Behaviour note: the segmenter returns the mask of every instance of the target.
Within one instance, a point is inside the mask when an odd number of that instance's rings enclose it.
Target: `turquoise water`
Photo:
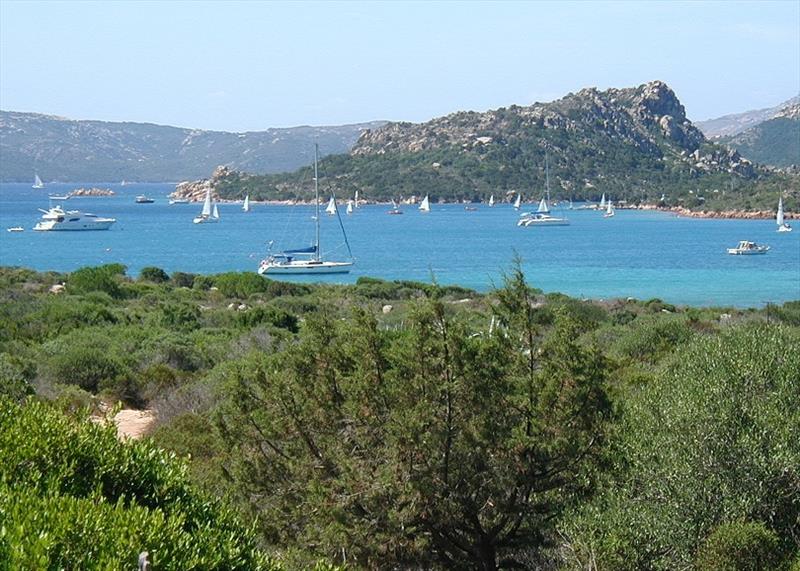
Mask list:
[[[430,281],[433,275],[440,284],[456,284],[485,291],[502,282],[502,272],[509,270],[515,251],[522,257],[528,281],[540,289],[594,298],[633,297],[644,299],[659,297],[670,302],[700,305],[758,306],[800,298],[800,222],[792,233],[778,235],[773,221],[687,219],[659,212],[619,211],[613,219],[604,219],[597,211],[570,210],[571,227],[517,228],[517,214],[509,204],[490,208],[480,204],[476,212],[467,212],[461,205],[434,205],[427,215],[407,205],[402,216],[387,216],[387,206],[367,206],[342,219],[357,262],[351,274],[323,277],[294,277],[296,281],[354,282],[359,276]],[[126,265],[133,276],[144,266],[157,266],[169,271],[212,273],[234,270],[255,271],[270,239],[283,247],[308,246],[313,234],[313,208],[255,204],[249,214],[242,213],[239,204],[220,204],[221,223],[195,226],[191,219],[200,212],[200,204],[167,205],[171,184],[136,184],[130,185],[87,184],[50,184],[43,190],[30,189],[30,184],[0,184],[0,265],[24,266],[40,270],[70,271],[82,266],[118,262]],[[47,193],[65,193],[79,186],[98,186],[115,190],[114,197],[70,199],[64,206],[116,218],[118,222],[106,232],[31,232],[40,215],[36,208],[48,208]],[[334,257],[346,255],[336,217],[322,216],[322,249]],[[728,256],[724,250],[745,239],[772,246],[765,256]],[[136,194],[145,194],[157,200],[154,204],[134,204]],[[7,233],[6,227],[23,225],[24,233]]]

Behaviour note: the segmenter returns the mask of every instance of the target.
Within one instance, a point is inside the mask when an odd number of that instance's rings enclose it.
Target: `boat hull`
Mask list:
[[[116,221],[115,220],[98,220],[90,222],[62,223],[57,223],[48,221],[37,223],[32,230],[39,231],[91,231],[108,230]]]
[[[728,254],[733,255],[762,255],[767,253],[768,249],[748,250],[740,250],[735,248],[727,249]]]
[[[324,262],[302,261],[292,261],[292,262],[280,264],[268,264],[262,263],[258,270],[258,274],[279,275],[311,275],[340,274],[349,273],[350,269],[353,264],[352,262]]]
[[[521,227],[553,226],[569,226],[570,222],[565,219],[551,218],[553,219],[522,219],[518,221],[517,225]]]

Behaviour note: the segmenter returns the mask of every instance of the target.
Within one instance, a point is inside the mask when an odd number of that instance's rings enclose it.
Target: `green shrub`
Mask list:
[[[697,556],[696,567],[697,571],[753,571],[772,570],[777,568],[780,559],[779,552],[779,543],[777,535],[760,523],[747,522],[723,524],[714,529],[700,549]]]
[[[269,290],[269,282],[264,278],[253,272],[229,272],[214,276],[214,284],[224,296],[231,298],[245,299],[256,293],[263,293]]]
[[[195,278],[195,274],[182,272],[174,272],[171,277],[171,280],[176,287],[183,287],[192,288],[194,283]]]
[[[95,393],[102,382],[106,386],[125,370],[123,365],[116,359],[101,348],[79,345],[67,347],[65,351],[52,356],[49,363],[49,372],[52,380],[59,383],[76,385],[82,389]]]
[[[24,369],[9,355],[5,353],[0,353],[0,398],[7,397],[13,400],[20,400],[28,395],[33,394],[33,388],[25,374]]]
[[[140,280],[150,281],[156,283],[163,283],[169,281],[170,277],[165,271],[160,268],[156,267],[152,267],[148,266],[143,268],[140,272]]]
[[[118,264],[109,264],[103,266],[82,268],[70,274],[67,283],[67,290],[73,293],[86,293],[94,291],[98,291],[105,292],[113,298],[122,298],[123,292],[118,281],[118,276],[124,276],[125,272],[125,266]]]
[[[268,324],[280,328],[286,329],[294,333],[298,333],[298,320],[295,315],[274,307],[266,306],[268,307],[254,307],[242,312],[237,312],[237,320],[241,326],[252,327],[263,324]]]
[[[154,569],[174,571],[189,569],[224,570],[263,570],[275,568],[257,548],[253,532],[242,527],[231,511],[219,502],[205,496],[187,482],[186,466],[147,442],[119,442],[113,425],[99,426],[84,419],[74,420],[41,403],[30,402],[22,407],[0,399],[0,568],[15,569],[134,569],[139,551],[148,551]]]

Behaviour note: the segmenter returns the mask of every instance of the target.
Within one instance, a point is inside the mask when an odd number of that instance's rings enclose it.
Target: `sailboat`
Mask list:
[[[320,215],[318,173],[318,145],[315,144],[314,167],[315,205],[316,210],[315,223],[315,240],[312,246],[304,248],[285,250],[279,253],[271,254],[259,263],[258,274],[325,274],[348,273],[353,264],[352,255],[344,228],[340,224],[351,261],[335,261],[323,260],[320,245]],[[335,211],[335,199],[331,197]],[[296,259],[296,256],[304,256],[300,259]]]
[[[214,223],[218,222],[220,218],[218,208],[216,203],[212,201],[211,193],[211,189],[208,187],[201,214],[193,219],[193,223],[197,224],[206,223]]]
[[[488,203],[489,207],[493,207],[494,205],[494,195],[491,195]]]
[[[354,204],[354,208],[358,208],[359,207],[359,203],[358,190],[355,190],[354,194],[354,198],[353,202]]]
[[[792,228],[789,224],[784,221],[784,212],[782,200],[780,196],[779,201],[778,209],[776,217],[776,222],[778,227],[777,232],[791,232]]]
[[[421,212],[430,212],[429,198],[428,195],[426,195],[418,208]]]
[[[335,200],[333,196],[332,195],[325,209],[325,212],[330,216],[335,215],[337,212],[337,208]]]
[[[31,188],[38,189],[44,188],[44,186],[45,186],[38,174],[39,173],[35,173],[35,178],[34,183]]]
[[[606,209],[606,198],[604,193],[603,192],[599,206],[599,209],[602,210]]]
[[[354,208],[354,204],[353,200],[348,200],[347,203],[346,214],[350,215],[353,214]]]
[[[602,216],[605,218],[609,218],[614,216],[615,214],[615,210],[614,210],[612,201],[609,199],[606,206],[606,211],[604,215]]]
[[[542,198],[535,213],[526,213],[522,215],[517,224],[519,226],[525,227],[534,226],[566,226],[570,224],[569,220],[566,218],[551,216],[548,204],[550,197],[549,174],[549,162],[546,153],[546,190],[545,194]]]
[[[250,207],[249,194],[245,197],[242,209],[245,213],[250,211]]]
[[[516,199],[514,203],[514,209],[518,211],[521,205],[521,194],[519,193],[517,193],[517,195]]]
[[[399,207],[395,200],[391,199],[392,208],[388,211],[387,212],[388,214],[393,215],[399,215],[403,214],[403,212]]]

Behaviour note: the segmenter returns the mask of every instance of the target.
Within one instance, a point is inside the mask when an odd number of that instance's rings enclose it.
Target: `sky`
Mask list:
[[[145,122],[211,130],[251,131],[300,125],[335,125],[380,120],[424,121],[460,110],[481,110],[553,100],[585,87],[631,87],[659,78],[673,88],[693,121],[777,105],[800,92],[800,0],[771,1],[681,2],[410,1],[338,2],[104,1],[100,2],[0,0],[0,109],[54,114],[74,119]]]

